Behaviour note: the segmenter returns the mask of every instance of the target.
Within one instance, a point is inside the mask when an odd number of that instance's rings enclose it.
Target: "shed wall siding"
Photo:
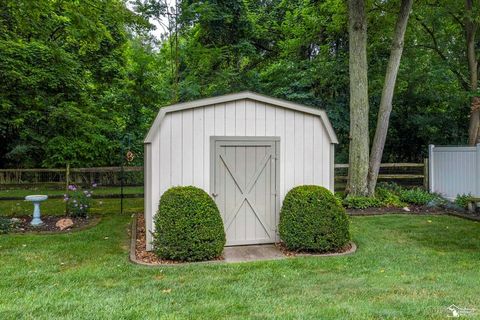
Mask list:
[[[280,136],[280,183],[279,194],[281,203],[287,191],[295,186],[306,184],[315,184],[331,189],[331,174],[330,166],[332,149],[330,139],[320,117],[247,99],[167,113],[160,126],[160,132],[156,134],[152,142],[150,158],[152,162],[151,171],[151,204],[145,208],[153,211],[145,214],[153,216],[157,208],[161,194],[171,187],[179,185],[194,185],[210,193],[210,136]]]

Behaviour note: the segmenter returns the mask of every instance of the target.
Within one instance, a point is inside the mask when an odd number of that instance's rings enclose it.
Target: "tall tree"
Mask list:
[[[470,97],[470,103],[468,137],[468,143],[472,145],[480,141],[480,99],[478,91],[478,63],[477,32],[480,19],[480,13],[478,9],[476,1],[470,0],[465,0],[465,2],[455,1],[434,1],[429,6],[425,6],[423,11],[419,15],[415,15],[415,19],[428,38],[427,41],[418,40],[419,45],[431,50],[437,54],[437,55],[456,77],[460,86],[464,91],[464,95]],[[467,110],[462,108],[462,112],[468,112]]]
[[[469,131],[469,144],[473,145],[480,141],[480,99],[477,95],[478,83],[478,62],[475,49],[476,43],[477,22],[475,22],[473,15],[473,0],[465,0],[465,6],[466,12],[464,25],[466,38],[467,56],[469,73],[470,75],[470,90],[472,94],[471,109]]]
[[[364,0],[348,0],[349,24],[349,63],[350,85],[350,132],[348,184],[347,189],[348,194],[354,196],[367,195],[367,180],[369,157],[369,136],[368,117],[369,113],[367,63],[367,19]]]
[[[374,194],[383,153],[390,120],[390,116],[392,109],[392,103],[396,81],[403,50],[405,33],[410,13],[412,6],[413,0],[402,0],[395,27],[394,35],[391,47],[389,61],[387,67],[377,119],[377,125],[371,151],[370,157],[368,177],[368,191],[370,195]]]

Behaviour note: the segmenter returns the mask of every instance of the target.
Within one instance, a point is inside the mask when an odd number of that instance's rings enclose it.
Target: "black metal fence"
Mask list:
[[[63,189],[67,185],[72,183],[77,185],[84,186],[91,185],[95,183],[102,186],[120,186],[123,178],[123,182],[125,186],[142,186],[144,177],[143,167],[138,166],[134,167],[124,167],[123,173],[121,167],[76,168],[54,169],[0,169],[0,188],[25,187],[42,185],[47,187]]]

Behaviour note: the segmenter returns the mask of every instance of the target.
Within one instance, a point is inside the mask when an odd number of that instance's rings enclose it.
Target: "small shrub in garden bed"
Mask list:
[[[455,204],[464,209],[467,209],[469,203],[473,197],[471,193],[467,194],[463,194],[459,195],[458,194],[455,200]]]
[[[363,209],[375,207],[380,207],[382,206],[382,202],[378,199],[374,197],[360,196],[347,196],[342,202],[343,206],[350,209]]]
[[[186,187],[173,187],[166,191],[161,197],[158,211],[154,219],[155,226],[154,241],[153,243],[156,254],[162,258],[166,259],[182,261],[196,261],[209,260],[217,257],[221,255],[226,241],[223,222],[218,209],[212,198],[204,190],[191,186]]]
[[[10,232],[12,228],[12,223],[10,218],[2,217],[0,217],[0,234],[5,234]]]
[[[337,251],[345,247],[350,240],[349,221],[345,211],[337,197],[332,194],[329,190],[319,186],[308,185],[293,188],[287,194],[285,198],[281,209],[280,216],[279,230],[281,238],[289,250],[299,251],[322,252],[330,252]]]
[[[91,199],[92,191],[88,190],[80,190],[80,188],[72,184],[68,186],[68,193],[64,195],[64,200],[67,204],[67,215],[74,217],[79,217],[84,218],[88,217],[88,213],[91,207]],[[97,186],[94,183],[92,186],[93,187]]]
[[[397,192],[401,201],[411,204],[420,205],[434,204],[435,206],[439,202],[441,202],[441,197],[435,194],[430,193],[423,189],[417,187],[409,189],[402,189]]]
[[[446,204],[446,200],[437,194],[431,193],[419,187],[411,188],[405,188],[393,183],[385,183],[383,182],[378,184],[375,195],[375,197],[347,196],[341,201],[346,208],[353,209],[362,209],[380,207],[403,207],[409,204],[423,206],[427,205],[435,207],[438,206],[442,206]]]
[[[342,204],[347,208],[352,209],[363,209],[381,207],[401,207],[405,206],[405,203],[401,201],[399,196],[392,191],[388,189],[381,188],[377,188],[376,192],[374,197],[358,196],[348,196],[342,200]]]
[[[401,207],[405,206],[405,203],[400,200],[400,197],[391,190],[378,187],[376,190],[375,194],[376,198],[380,201],[383,207]]]

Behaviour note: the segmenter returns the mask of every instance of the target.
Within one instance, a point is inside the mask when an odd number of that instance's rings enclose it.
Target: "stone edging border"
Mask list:
[[[38,235],[53,235],[70,233],[74,233],[86,230],[91,228],[97,226],[102,219],[100,216],[94,216],[89,223],[78,228],[62,230],[54,231],[38,231],[18,232],[13,232],[9,234],[16,235],[33,235],[31,234]]]
[[[291,256],[293,257],[323,257],[340,256],[349,255],[355,253],[357,250],[357,245],[352,241],[350,241],[350,248],[347,250],[343,252],[323,253],[324,254],[306,253],[295,253]]]
[[[132,216],[132,221],[130,231],[131,241],[130,239],[129,261],[132,263],[144,266],[151,267],[164,267],[188,265],[203,264],[216,264],[223,263],[227,264],[234,263],[244,263],[249,261],[228,262],[221,260],[216,260],[196,262],[183,262],[166,264],[158,264],[145,262],[137,259],[136,256],[136,241],[137,219],[137,213]],[[340,256],[349,255],[355,253],[357,249],[357,245],[352,241],[350,242],[351,246],[350,249],[346,251],[337,253],[313,254],[307,253],[297,253],[290,256],[285,255],[281,258],[266,260],[261,261],[267,261],[280,260],[298,257],[323,257]]]

